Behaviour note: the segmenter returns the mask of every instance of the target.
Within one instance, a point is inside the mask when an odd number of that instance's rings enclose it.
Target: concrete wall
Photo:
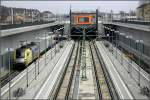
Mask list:
[[[12,35],[6,37],[2,37],[1,40],[1,53],[3,54],[7,52],[7,48],[11,48],[14,49],[20,47],[21,45],[20,46],[21,42],[19,41],[26,41],[26,40],[30,42],[33,41],[37,40],[34,38],[40,33],[41,34],[45,34],[43,33],[48,32],[48,31],[47,27],[46,29],[34,30],[35,31],[26,32],[18,34]]]
[[[59,25],[65,25],[63,24],[59,24],[55,23],[53,24],[49,24],[32,26],[24,27],[13,29],[3,30],[0,35],[1,35],[0,47],[1,51],[0,60],[0,67],[2,70],[1,72],[2,76],[6,74],[7,73],[8,73],[9,57],[8,48],[12,48],[11,49],[12,52],[10,53],[11,59],[13,56],[13,50],[20,47],[21,45],[21,41],[26,41],[27,39],[27,42],[31,42],[40,41],[40,47],[41,51],[45,50],[45,48],[49,48],[47,47],[51,44],[52,41],[53,43],[55,42],[50,40],[51,38],[51,36],[46,36],[47,40],[46,38],[47,41],[45,43],[45,33],[47,34],[49,32],[53,31],[53,29],[55,29],[59,28]],[[37,38],[40,37],[40,40]],[[16,34],[17,33],[19,34]]]
[[[1,37],[1,48],[0,63],[0,67],[2,71],[1,75],[3,76],[4,75],[7,73],[8,73],[9,57],[8,48],[11,48],[12,51],[17,48],[21,46],[21,42],[19,41],[24,41],[28,40],[26,41],[31,42],[39,41],[36,37],[44,37],[45,33],[47,33],[51,31],[51,30],[50,26],[49,28],[40,29],[32,31],[25,32],[17,34],[11,35],[5,37]],[[47,40],[47,46],[45,44],[45,39],[40,40],[40,45],[41,49],[42,50],[47,47],[48,47],[48,44],[49,46],[51,41],[49,40],[52,38],[50,38],[48,39]],[[11,51],[11,58],[13,57],[13,53]],[[12,59],[11,60],[12,62]]]
[[[138,56],[140,54],[139,51],[139,45],[137,48],[137,45],[135,41],[133,40],[143,40],[143,43],[141,44],[144,44],[143,47],[144,45],[143,49],[141,48],[142,55],[141,59],[146,63],[149,65],[150,65],[149,58],[150,60],[150,33],[147,31],[145,31],[137,29],[129,28],[117,25],[115,26],[116,30],[117,30],[121,33],[124,33],[125,35],[124,34],[122,38],[126,39],[124,40],[120,40],[119,44],[126,50],[131,52]],[[131,49],[128,42],[128,41],[130,41],[125,38],[127,36],[132,36],[132,38]],[[108,25],[106,26],[112,27],[112,25]]]
[[[132,28],[121,27],[117,27],[117,28],[121,33],[125,33],[127,35],[131,35],[132,36],[134,40],[143,40],[145,45],[150,46],[150,33],[148,32],[143,31],[139,30],[131,29]]]

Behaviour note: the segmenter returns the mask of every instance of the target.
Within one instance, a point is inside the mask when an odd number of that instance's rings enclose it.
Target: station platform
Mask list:
[[[74,42],[72,41],[71,40],[65,48],[64,46],[64,50],[63,52],[59,58],[59,60],[55,60],[55,63],[53,68],[49,75],[47,76],[45,81],[40,88],[40,91],[39,89],[33,99],[47,99],[51,97],[54,89],[55,87],[55,86],[59,80],[61,76],[60,76],[62,72],[63,72],[65,68],[67,63],[66,63],[69,59],[69,57],[73,48],[73,46]],[[51,66],[51,64],[50,62],[47,66],[49,66],[47,67]]]
[[[134,24],[127,23],[115,22],[104,22],[104,24],[110,24],[119,26],[124,27],[130,28],[138,30],[146,31],[149,32],[150,30],[148,25],[144,25]]]
[[[11,80],[10,89],[9,87],[9,83],[8,83],[3,87],[1,89],[1,98],[4,99],[29,99],[34,98],[41,88],[49,75],[53,72],[53,70],[59,61],[60,59],[64,58],[63,55],[66,54],[68,48],[69,49],[72,45],[72,41],[67,41],[69,42],[65,42],[63,48],[61,49],[59,49],[59,42],[56,46],[56,49],[55,47],[49,50],[46,54],[46,56],[45,55],[45,53],[39,60],[39,74],[38,71],[38,62],[34,63],[33,63],[29,66],[28,67],[28,75],[27,73],[27,69],[26,69],[23,71],[13,79]],[[14,94],[14,90],[15,92],[18,88],[22,88],[24,91],[24,95],[23,95],[20,97],[15,97]],[[28,76],[28,88],[27,85],[27,74]],[[45,61],[45,56],[46,58],[46,60]]]
[[[120,58],[118,54],[117,56],[117,60],[115,55],[116,54],[112,54],[109,49],[105,47],[102,41],[97,41],[96,44],[99,50],[101,55],[104,60],[106,66],[117,90],[119,95],[120,95],[121,99],[148,99],[148,97],[144,95],[141,94],[141,87],[139,87],[137,80],[138,77],[137,70],[136,70],[131,73],[128,72],[128,67],[129,67],[127,63],[123,63],[123,64],[120,63],[121,57]],[[144,86],[146,83],[148,86],[148,82],[145,78],[141,78],[141,82],[141,86]],[[142,74],[146,73],[142,70],[141,73],[141,77],[142,77]],[[114,49],[116,50],[120,53],[121,53],[118,49]],[[135,66],[132,68],[131,68],[133,71]],[[111,44],[110,47],[111,49]],[[134,62],[133,64],[135,65]],[[115,53],[115,51],[113,52]],[[146,74],[145,76],[147,76]]]
[[[1,37],[4,37],[12,35],[19,34],[25,32],[33,31],[34,30],[41,29],[53,26],[58,25],[64,25],[64,22],[53,22],[55,23],[50,23],[39,25],[28,26],[15,28],[9,29],[1,30]]]

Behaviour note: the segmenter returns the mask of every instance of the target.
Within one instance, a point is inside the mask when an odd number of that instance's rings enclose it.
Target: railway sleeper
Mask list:
[[[95,71],[96,80],[98,80],[97,83],[98,86],[96,87],[100,87],[99,88],[98,92],[100,92],[100,97],[98,98],[103,99],[111,99],[111,95],[110,95],[108,86],[107,86],[103,71],[101,67],[102,67],[100,62],[99,61],[98,57],[97,57],[95,49],[93,45],[91,45],[91,49],[93,60],[94,67]]]
[[[98,58],[102,66],[102,70],[105,72],[104,75],[106,79],[106,83],[108,84],[108,89],[109,87],[110,94],[113,100],[120,100],[120,98],[117,92],[116,93],[116,89],[113,82],[112,83],[112,79],[110,77],[109,72],[108,72],[104,62],[99,51],[98,52],[98,47],[95,45],[96,52],[98,56]]]
[[[76,59],[77,55],[76,57],[77,52],[78,48],[77,50],[78,44],[77,45],[76,43],[75,48],[71,57],[71,59],[66,70],[66,74],[65,72],[63,79],[61,84],[60,82],[60,89],[59,89],[57,94],[56,97],[57,95],[56,99],[58,100],[67,99],[67,95],[69,94],[70,86],[70,85],[72,81],[73,75],[75,64]]]

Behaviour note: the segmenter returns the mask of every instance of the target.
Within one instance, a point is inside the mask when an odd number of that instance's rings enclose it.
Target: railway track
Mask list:
[[[17,71],[11,72],[10,78],[9,78],[9,74],[1,79],[2,84],[1,89],[2,93],[1,91],[1,97],[5,98],[5,96],[6,98],[9,91],[9,89],[8,85],[9,79],[11,79],[11,84],[10,88],[11,86],[11,91],[12,91],[17,87],[21,87],[20,82],[21,83],[26,83],[26,69],[22,71],[20,72],[21,71]],[[35,73],[35,64],[31,65],[28,69],[28,75],[31,77],[28,77],[28,82],[30,82],[29,84],[33,83],[32,82],[35,78],[34,79]],[[41,67],[45,66],[44,65],[44,63],[45,59],[44,61],[45,56],[44,58],[39,60],[40,63],[39,71],[41,72],[45,69],[44,68],[40,68]],[[49,51],[47,55],[47,56],[51,54],[51,51]],[[53,55],[55,51],[53,47],[52,53],[53,51]],[[62,55],[58,56],[58,57],[62,57],[60,56]],[[69,43],[65,44],[68,45],[68,44]],[[55,56],[54,54],[53,57]],[[51,59],[50,57],[49,60]],[[27,86],[25,85],[24,85],[23,86]],[[57,60],[59,60],[58,58]],[[48,61],[48,58],[47,59]],[[25,87],[22,87],[23,88]]]
[[[9,73],[8,73],[2,77],[0,78],[1,86],[2,87],[6,85],[9,81],[9,79],[12,80],[14,78],[24,70],[25,70],[25,68],[20,70],[16,69],[12,70],[12,68],[9,76]],[[53,44],[52,47],[47,48],[47,49],[40,53],[40,57],[44,56],[44,54],[56,45],[59,43],[55,43],[57,44]],[[39,59],[37,58],[35,59],[27,66],[26,67],[28,67],[36,61]],[[20,67],[24,67],[24,66],[18,66]],[[10,75],[10,79],[9,77]]]
[[[79,47],[79,43],[77,42],[76,42],[72,53],[68,64],[67,65],[67,66],[63,74],[63,76],[60,81],[58,85],[57,84],[57,88],[54,90],[53,97],[50,99],[54,99],[59,100],[59,99],[61,100],[68,99],[69,95],[69,93],[71,86],[72,81],[74,73],[74,71],[76,64],[78,51]]]
[[[11,72],[9,76],[9,73],[2,77],[1,77],[0,81],[1,80],[1,87],[2,87],[5,85],[9,82],[9,79],[12,80],[14,77],[17,76],[20,72],[19,71],[11,71]],[[10,76],[10,77],[9,77]]]
[[[80,82],[79,83],[80,77],[80,69],[81,71],[80,65],[82,57],[81,57],[82,55],[80,42],[76,42],[74,48],[67,66],[60,81],[60,82],[57,83],[57,87],[55,89],[53,93],[53,97],[49,98],[51,99],[58,100],[66,99],[64,100],[73,99],[79,99],[76,97],[80,94],[76,91],[78,91],[80,87],[79,88]],[[111,99],[118,100],[119,98],[118,94],[117,94],[113,84],[106,69],[105,70],[104,64],[101,58],[100,57],[95,45],[92,44],[94,43],[89,43],[88,41],[90,51],[90,55],[92,59],[92,63],[94,67],[93,70],[92,76],[95,78],[94,81],[95,82],[93,87],[97,88],[96,89],[95,99],[96,98],[104,100],[107,99]]]
[[[97,48],[94,44],[93,46],[94,43],[92,42],[90,45],[91,52],[94,68],[95,73],[97,88],[99,96],[99,98],[100,100],[103,99],[101,100],[109,99],[118,100],[119,98],[119,97],[115,89],[111,79],[109,75],[109,73],[108,73],[102,58],[101,57]]]

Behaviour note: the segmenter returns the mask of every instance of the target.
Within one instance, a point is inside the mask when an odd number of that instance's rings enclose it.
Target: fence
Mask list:
[[[123,53],[121,53],[123,52],[117,49],[119,48],[117,48],[113,45],[107,41],[103,40],[102,39],[102,43],[105,45],[102,45],[105,51],[110,58],[112,62],[115,66],[113,66],[117,68],[116,69],[118,68],[117,67],[115,63],[116,63],[116,59],[120,64],[120,66],[121,64],[124,70],[125,68],[126,72],[128,72],[130,76],[129,76],[135,83],[136,81],[136,85],[137,83],[140,89],[139,91],[142,95],[146,95],[148,98],[150,95],[150,74],[149,74],[147,73],[139,66],[133,61]],[[130,84],[126,84],[126,81],[129,81],[124,75],[121,70],[117,70],[120,71],[122,72],[119,72],[121,76],[121,77],[124,81],[128,88],[131,92],[132,94],[132,90]],[[149,73],[150,73],[150,66],[149,68]],[[133,84],[132,82],[131,84]],[[140,61],[139,62],[140,64]]]

